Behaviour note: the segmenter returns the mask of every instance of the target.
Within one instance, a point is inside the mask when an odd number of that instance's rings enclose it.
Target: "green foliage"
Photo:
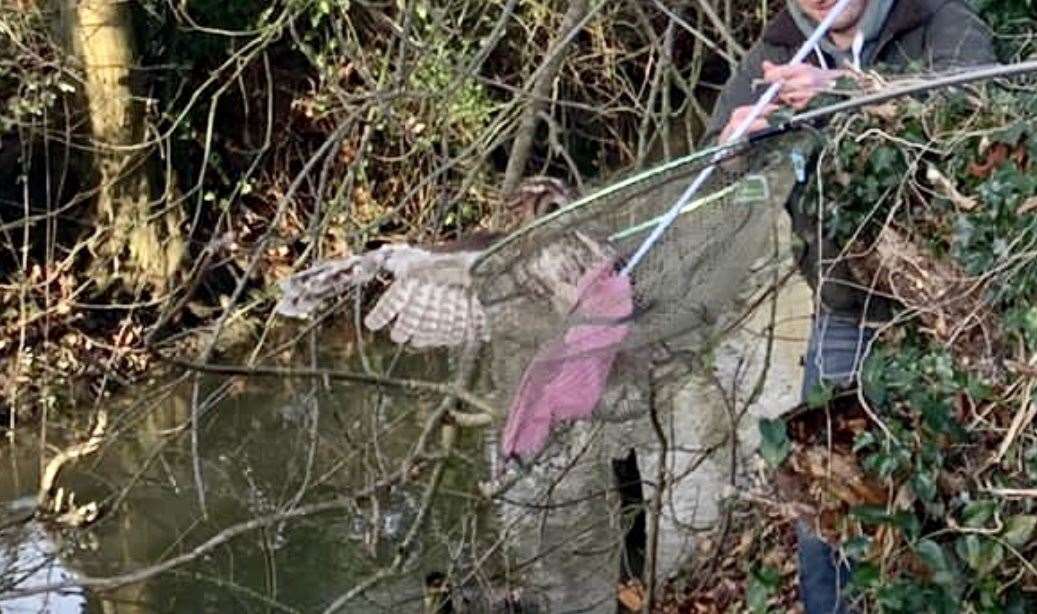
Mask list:
[[[58,114],[55,109],[59,101],[75,91],[75,79],[69,74],[61,72],[55,64],[47,59],[62,53],[47,34],[47,18],[39,9],[31,7],[2,6],[0,10],[0,21],[4,23],[3,34],[0,38],[0,134],[17,129],[55,121]]]
[[[980,401],[986,393],[984,383],[955,364],[946,349],[932,346],[923,339],[915,337],[904,341],[896,347],[880,347],[868,357],[863,373],[867,395],[892,415],[898,415],[907,423],[921,428],[935,436],[946,436],[958,442],[968,438],[956,417],[957,403],[962,396]]]
[[[1011,517],[1006,520],[1004,529],[1001,536],[1010,547],[1017,548],[1024,548],[1032,540],[1037,529],[1037,516],[1030,514],[1020,514]]]
[[[746,596],[747,605],[753,614],[763,614],[769,611],[768,602],[771,597],[777,590],[781,577],[777,570],[768,566],[761,567],[751,570]]]
[[[930,539],[921,539],[915,545],[915,552],[931,573],[933,583],[952,590],[960,580],[960,571],[953,555],[937,542]]]
[[[958,538],[955,543],[955,551],[959,558],[968,565],[974,574],[981,578],[993,573],[999,566],[1004,558],[1004,549],[1000,542],[993,539],[974,534],[967,534]]]
[[[921,249],[971,279],[986,279],[982,305],[990,310],[992,340],[977,341],[968,353],[952,346],[932,331],[933,320],[922,320],[915,311],[903,310],[901,321],[877,342],[861,371],[862,390],[885,427],[857,433],[853,450],[862,470],[898,494],[886,505],[858,505],[849,510],[849,520],[864,533],[843,546],[856,565],[850,590],[884,612],[989,612],[1026,611],[1032,605],[1011,589],[1016,574],[1029,575],[1017,557],[1032,558],[1037,521],[1032,505],[995,496],[975,481],[975,472],[998,451],[1003,433],[1019,409],[1019,391],[1031,387],[1002,368],[990,368],[1008,354],[1027,357],[1037,350],[1037,260],[1032,251],[1037,239],[1037,94],[1028,88],[1004,89],[990,85],[970,93],[958,92],[898,103],[896,116],[861,114],[840,124],[842,137],[828,147],[814,210],[823,216],[826,231],[839,245],[855,241],[855,251],[862,254],[888,225]],[[984,485],[1025,489],[1037,474],[1034,426],[1028,424],[1010,455],[1015,461],[985,468]],[[877,535],[880,527],[896,535],[902,549],[880,555],[866,537]]]
[[[997,263],[1009,257],[1019,245],[1025,245],[1037,239],[1037,219],[1032,216],[1021,216],[1017,213],[1027,201],[1037,195],[1037,174],[1022,171],[1012,165],[1003,165],[992,173],[990,177],[976,185],[973,190],[985,205],[973,214],[959,216],[955,219],[952,253],[970,274],[978,274],[990,270]],[[1037,272],[1032,263],[1027,263],[1025,270],[1016,275],[1016,284],[997,289],[997,299],[1004,304],[1010,304],[1018,299],[1032,296],[1037,289]],[[1011,130],[1003,131],[995,142],[1018,148],[1030,134],[1029,126],[1017,131],[1014,125]],[[1005,133],[1011,134],[1012,142],[1005,138]],[[1025,137],[1015,137],[1021,131]]]
[[[772,467],[780,466],[791,452],[791,443],[788,438],[786,425],[783,420],[762,418],[759,422],[759,428],[761,435],[760,452],[767,463]]]
[[[1037,27],[1037,2],[1033,0],[971,0],[972,5],[997,34],[996,44],[999,57],[1004,61],[1010,61],[1031,55],[1037,50],[1037,40],[1034,36],[1034,32]]]
[[[832,400],[835,391],[832,386],[825,382],[819,382],[810,389],[807,393],[806,401],[808,406],[814,408],[823,406],[827,403]]]

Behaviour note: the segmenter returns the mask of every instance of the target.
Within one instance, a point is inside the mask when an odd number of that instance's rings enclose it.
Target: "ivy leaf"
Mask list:
[[[956,584],[958,575],[956,568],[942,546],[929,539],[924,539],[919,541],[915,548],[916,552],[932,573],[933,581],[937,584],[948,586]]]
[[[858,560],[864,559],[868,554],[872,545],[872,539],[866,536],[858,536],[844,542],[841,548],[846,557],[851,559]]]
[[[1030,132],[1029,124],[1027,122],[1020,120],[994,134],[996,140],[1011,146],[1018,144],[1022,137]]]
[[[858,434],[855,438],[852,450],[855,453],[859,452],[864,449],[876,444],[878,440],[872,431],[865,431]]]
[[[1037,527],[1037,516],[1033,515],[1017,515],[1006,519],[1005,528],[1002,534],[1002,538],[1010,545],[1016,548],[1022,548],[1031,540]]]
[[[911,486],[913,491],[922,501],[929,502],[933,501],[937,494],[937,485],[934,473],[929,471],[922,471],[917,473],[912,477]]]
[[[771,113],[767,118],[768,122],[770,126],[781,126],[787,123],[795,116],[795,112],[791,109],[783,107]]]
[[[879,407],[885,405],[889,396],[889,391],[884,376],[889,366],[885,353],[880,351],[874,351],[865,361],[861,374],[864,395]]]
[[[907,511],[899,511],[892,516],[891,521],[893,525],[897,527],[910,539],[916,539],[921,530],[921,524],[917,517],[914,513]]]
[[[776,570],[766,565],[758,569],[751,571],[749,584],[747,588],[746,602],[751,611],[755,613],[762,613],[767,612],[768,601],[777,588],[781,577]]]
[[[864,505],[851,508],[851,515],[859,519],[863,522],[869,524],[883,524],[889,522],[892,518],[884,506]]]
[[[979,528],[985,526],[988,521],[994,516],[996,506],[993,501],[976,501],[968,504],[964,509],[962,513],[962,522],[964,526],[972,528]]]
[[[956,554],[980,576],[985,576],[998,567],[1004,558],[1004,548],[1000,543],[987,539],[981,539],[977,534],[969,534],[958,539],[955,545]]]
[[[872,168],[880,172],[891,173],[895,165],[899,158],[899,153],[897,149],[890,146],[883,145],[876,147],[869,158]]]
[[[779,419],[773,420],[764,418],[759,421],[759,428],[761,435],[760,453],[769,466],[777,468],[786,459],[791,451],[791,444],[787,435],[787,428],[785,422]]]
[[[813,408],[822,407],[831,401],[834,395],[834,388],[823,383],[819,383],[814,385],[807,394],[806,400],[808,407]]]
[[[849,584],[858,589],[866,589],[878,585],[881,579],[881,573],[879,569],[876,565],[869,563],[862,563],[854,568]]]

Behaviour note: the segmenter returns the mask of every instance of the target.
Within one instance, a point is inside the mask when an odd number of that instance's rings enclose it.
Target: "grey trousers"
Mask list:
[[[842,385],[852,383],[863,363],[869,343],[874,335],[874,330],[858,325],[858,319],[835,315],[822,310],[815,319],[805,359],[805,371],[801,394],[804,401],[811,390],[819,384]],[[827,543],[818,537],[806,523],[801,521],[796,525],[800,595],[807,614],[844,614],[849,611],[841,595],[851,571],[849,567]]]
[[[870,342],[874,335],[874,329],[858,325],[858,319],[837,315],[821,310],[815,319],[804,363],[805,370],[801,393],[801,399],[805,401],[810,391],[818,384],[845,385],[853,382],[863,362]]]

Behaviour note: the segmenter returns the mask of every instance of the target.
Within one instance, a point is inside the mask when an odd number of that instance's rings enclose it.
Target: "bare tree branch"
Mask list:
[[[551,91],[564,57],[563,51],[588,16],[588,0],[571,0],[559,28],[559,33],[548,52],[544,63],[537,69],[535,79],[525,106],[513,144],[502,184],[503,193],[510,193],[515,189],[525,172],[538,124],[539,114],[550,98]]]

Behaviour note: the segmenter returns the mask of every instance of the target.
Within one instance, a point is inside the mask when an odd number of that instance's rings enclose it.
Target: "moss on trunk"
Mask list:
[[[92,250],[96,258],[93,272],[103,287],[116,280],[133,289],[143,284],[157,291],[168,288],[186,249],[178,229],[180,221],[177,208],[157,213],[146,171],[149,148],[143,144],[144,125],[143,106],[133,93],[132,82],[136,53],[130,4],[119,0],[68,0],[67,13],[70,18],[69,40],[76,55],[83,63],[85,97],[91,134],[94,140],[93,172],[97,182],[94,220],[97,229],[92,240]]]

